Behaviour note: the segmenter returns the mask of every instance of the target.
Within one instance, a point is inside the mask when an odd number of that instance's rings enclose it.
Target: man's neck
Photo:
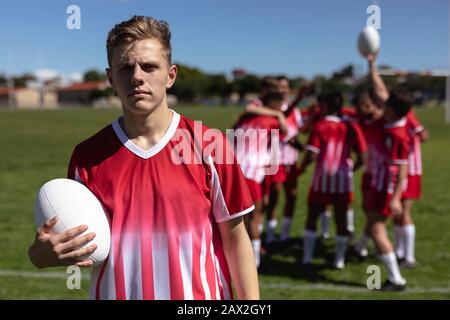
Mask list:
[[[120,124],[130,140],[135,144],[144,150],[148,150],[159,142],[170,125],[174,113],[170,111],[167,106],[160,106],[151,113],[144,115],[138,115],[127,112],[124,108],[124,115],[121,123]]]

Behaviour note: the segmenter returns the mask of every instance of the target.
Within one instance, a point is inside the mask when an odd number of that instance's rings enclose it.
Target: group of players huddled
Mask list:
[[[309,186],[308,209],[303,236],[303,257],[298,257],[298,262],[308,267],[312,264],[316,240],[318,236],[317,223],[320,219],[322,238],[329,238],[328,226],[332,207],[336,224],[335,253],[334,268],[345,269],[345,258],[347,250],[362,258],[367,256],[367,246],[369,239],[373,240],[378,256],[388,270],[388,279],[382,288],[388,292],[405,289],[406,282],[399,268],[415,268],[415,228],[411,214],[413,202],[420,198],[422,169],[420,143],[428,139],[428,134],[411,109],[413,102],[411,95],[401,88],[388,89],[379,74],[375,62],[375,56],[369,55],[367,59],[369,66],[370,89],[355,92],[352,101],[354,107],[344,107],[344,98],[340,92],[331,92],[318,95],[313,105],[301,110],[295,106],[310,93],[309,84],[300,88],[295,99],[291,102],[291,89],[287,77],[265,78],[259,97],[248,104],[233,129],[246,133],[256,133],[252,142],[235,143],[235,152],[255,203],[255,211],[249,218],[247,224],[258,268],[262,250],[261,239],[264,217],[267,216],[264,244],[269,247],[275,243],[288,243],[298,191],[297,182],[309,165],[315,163],[314,173]],[[360,239],[351,245],[350,241],[355,238],[352,203],[354,199],[353,175],[360,167],[363,171],[361,184],[363,209],[366,215],[366,223]],[[284,188],[285,200],[280,237],[274,236],[277,225],[276,210],[279,197]],[[386,228],[390,216],[394,222],[394,246],[390,241]],[[306,144],[301,144],[297,138],[302,133],[308,135]],[[273,132],[280,132],[274,140]]]

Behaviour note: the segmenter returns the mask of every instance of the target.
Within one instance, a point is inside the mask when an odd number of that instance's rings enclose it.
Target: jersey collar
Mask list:
[[[389,123],[385,125],[384,124],[384,128],[391,129],[389,128],[393,128],[402,127],[406,125],[406,117],[402,117],[402,118],[396,121]]]
[[[120,117],[115,121],[112,124],[113,129],[118,138],[125,147],[130,151],[136,155],[144,159],[148,159],[155,155],[163,149],[174,135],[180,121],[180,115],[173,110],[169,109],[173,114],[171,122],[168,128],[159,142],[147,150],[144,150],[135,144],[129,139],[119,123]]]
[[[324,117],[325,120],[333,122],[341,122],[341,118],[337,117],[339,116],[328,115]]]

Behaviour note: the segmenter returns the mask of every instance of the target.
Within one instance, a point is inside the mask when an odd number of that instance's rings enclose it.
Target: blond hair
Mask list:
[[[115,25],[108,34],[106,43],[108,63],[111,68],[114,48],[124,43],[131,43],[138,40],[151,39],[157,39],[162,45],[166,52],[165,52],[168,64],[171,65],[171,34],[169,24],[162,20],[158,20],[151,17],[141,16],[135,16],[130,19]]]

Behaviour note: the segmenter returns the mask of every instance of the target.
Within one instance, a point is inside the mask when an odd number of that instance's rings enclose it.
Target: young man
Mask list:
[[[327,95],[321,109],[323,118],[314,124],[313,128],[306,147],[307,151],[298,171],[303,172],[315,159],[317,162],[308,197],[308,205],[309,209],[304,236],[303,264],[308,265],[312,263],[314,249],[316,237],[316,222],[320,214],[330,205],[334,206],[337,230],[334,267],[342,270],[345,266],[345,257],[346,249],[349,238],[349,232],[347,226],[347,211],[353,198],[353,171],[365,163],[366,144],[363,136],[357,124],[349,121],[342,117],[341,111],[344,99],[340,93],[334,92]],[[358,155],[354,166],[351,157],[352,151]]]
[[[414,201],[420,199],[421,193],[421,179],[422,171],[421,148],[421,142],[428,140],[428,132],[420,123],[413,110],[406,115],[406,125],[411,142],[408,160],[409,165],[408,172],[408,179],[407,188],[402,195],[403,215],[394,219],[394,239],[396,256],[399,261],[400,267],[407,268],[414,268],[416,264],[415,253],[415,226],[412,217],[412,209]]]
[[[322,119],[323,117],[320,110],[321,108],[325,108],[325,94],[319,94],[316,98],[316,103],[308,107],[306,110],[302,111],[302,116],[304,120],[302,132],[306,133],[310,133],[315,123]],[[330,238],[329,226],[332,215],[332,212],[328,206],[320,215],[320,234],[322,239],[327,240]],[[349,206],[347,213],[347,227],[351,237],[353,236],[354,232],[354,217],[353,208]],[[347,117],[354,114],[354,109],[346,107],[342,107],[341,111],[342,115]]]
[[[380,150],[383,150],[384,138],[384,129],[383,110],[374,103],[373,99],[368,91],[361,91],[356,93],[353,99],[353,103],[358,113],[353,118],[359,123],[367,143],[368,153],[367,165],[364,169],[361,186],[362,187],[363,207],[364,211],[367,212],[367,200],[372,190],[371,185],[373,180],[372,177],[377,175],[379,168]],[[368,256],[367,245],[370,238],[370,230],[368,230],[366,225],[361,238],[353,248],[354,253],[360,258],[363,259]]]
[[[372,124],[371,154],[368,167],[368,175],[364,176],[363,184],[364,192],[363,206],[367,215],[367,223],[365,229],[366,234],[356,246],[357,250],[363,249],[368,235],[373,239],[379,257],[388,270],[388,279],[382,289],[386,291],[396,291],[405,289],[406,281],[401,274],[393,248],[386,231],[387,220],[390,216],[401,217],[403,213],[401,197],[406,188],[408,167],[408,158],[410,143],[406,127],[406,116],[410,109],[412,101],[409,95],[400,89],[389,92],[379,74],[375,64],[375,56],[368,56],[371,83],[373,87],[373,100],[381,109],[384,118]]]
[[[257,267],[259,267],[261,250],[261,235],[262,231],[260,226],[263,224],[264,217],[263,210],[263,180],[270,174],[277,174],[279,168],[278,164],[273,163],[273,151],[278,151],[278,146],[273,144],[273,138],[278,139],[282,136],[275,134],[274,138],[271,133],[279,131],[279,123],[276,118],[268,115],[254,115],[246,113],[239,120],[235,127],[234,136],[229,138],[234,139],[234,144],[236,152],[236,156],[245,177],[253,199],[255,207],[255,211],[250,219],[248,227],[256,262]],[[264,105],[273,110],[280,110],[283,103],[283,97],[278,91],[266,93],[262,101]],[[271,172],[267,172],[267,168],[272,168]]]
[[[278,91],[279,85],[277,79],[273,77],[266,77],[262,80],[261,87],[259,97],[249,102],[245,107],[244,112],[247,114],[257,115],[264,116],[269,116],[273,117],[278,121],[280,129],[284,131],[287,131],[286,119],[285,115],[282,109],[276,110],[264,105],[263,101],[266,94],[274,91]]]
[[[286,119],[287,133],[285,138],[286,142],[279,143],[279,160],[278,158],[279,169],[276,175],[266,176],[264,184],[269,197],[267,208],[268,217],[266,227],[266,242],[269,244],[276,240],[275,232],[278,222],[276,215],[276,209],[281,192],[284,188],[285,196],[285,204],[280,236],[279,240],[282,242],[288,240],[292,224],[297,194],[297,179],[296,164],[298,159],[299,151],[302,147],[297,138],[303,125],[302,116],[300,110],[291,104],[298,104],[305,96],[309,90],[309,84],[304,85],[299,89],[295,100],[291,102],[291,90],[288,78],[284,76],[280,76],[276,78],[278,82],[278,90],[282,95],[284,100],[281,109],[286,115]]]
[[[101,201],[111,221],[111,246],[109,258],[93,272],[90,297],[98,299],[231,299],[233,282],[239,299],[259,299],[257,274],[250,242],[242,218],[247,213],[253,211],[253,202],[237,162],[229,164],[202,152],[200,146],[206,147],[211,145],[194,135],[196,123],[168,109],[166,91],[174,84],[178,68],[171,64],[170,30],[166,22],[143,16],[135,16],[129,20],[116,25],[110,32],[107,39],[108,67],[107,75],[122,104],[123,116],[92,137],[76,146],[70,162],[68,176],[86,185]],[[96,248],[78,249],[95,235],[76,237],[87,228],[81,226],[60,234],[54,234],[51,229],[56,221],[48,221],[43,227],[38,229],[36,239],[29,251],[30,260],[38,267],[46,267],[75,264],[88,267],[92,262],[86,260],[78,262],[74,259],[92,251]],[[192,152],[201,154],[200,161],[173,161],[179,144],[178,133],[184,137],[183,141]],[[209,128],[201,127],[202,134]],[[223,136],[218,143],[227,141]],[[223,143],[225,149],[230,149]]]

